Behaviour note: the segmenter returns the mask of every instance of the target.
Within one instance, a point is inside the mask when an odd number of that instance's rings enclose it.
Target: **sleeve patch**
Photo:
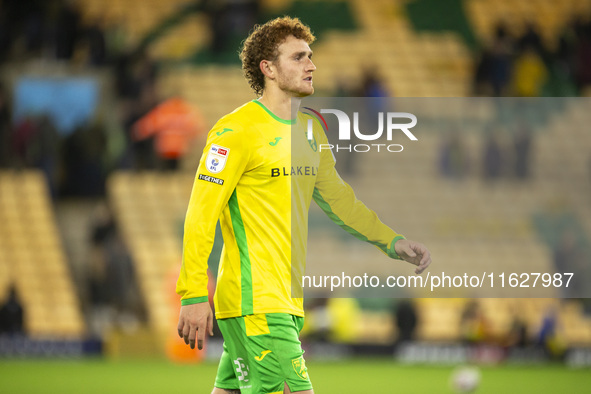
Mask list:
[[[224,184],[224,180],[210,176],[199,174],[198,177],[198,179],[209,182],[214,183],[219,185],[223,185]]]
[[[224,168],[226,164],[229,154],[230,149],[214,144],[212,144],[208,153],[206,161],[206,167],[209,172],[214,173],[220,173]]]

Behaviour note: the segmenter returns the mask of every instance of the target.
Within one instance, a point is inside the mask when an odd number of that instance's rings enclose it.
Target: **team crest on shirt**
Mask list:
[[[208,153],[206,161],[206,166],[208,171],[212,173],[217,173],[221,172],[224,168],[226,164],[227,159],[229,155],[229,149],[218,145],[212,144]]]
[[[292,359],[292,365],[294,369],[294,370],[299,377],[304,380],[309,380],[309,376],[308,375],[307,370],[303,356],[301,356],[295,359]]]

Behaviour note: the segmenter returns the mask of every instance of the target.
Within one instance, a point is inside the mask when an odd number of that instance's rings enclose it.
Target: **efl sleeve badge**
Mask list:
[[[206,167],[209,172],[214,173],[220,173],[224,168],[226,164],[227,159],[229,155],[229,149],[218,145],[212,144],[208,153],[206,161]]]

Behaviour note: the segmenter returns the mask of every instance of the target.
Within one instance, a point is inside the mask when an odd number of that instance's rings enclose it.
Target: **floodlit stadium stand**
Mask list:
[[[6,294],[9,286],[16,285],[18,294],[23,303],[25,331],[34,338],[82,338],[86,329],[77,292],[73,283],[56,223],[50,196],[44,177],[38,171],[0,171],[0,251],[0,293],[2,298]]]
[[[492,191],[474,177],[456,184],[440,178],[436,171],[440,136],[435,132],[421,137],[421,151],[412,156],[398,155],[395,163],[398,182],[409,186],[393,192],[392,199],[404,200],[404,209],[390,209],[391,200],[381,199],[381,192],[374,187],[376,180],[389,176],[392,164],[384,161],[387,157],[377,155],[381,162],[363,161],[359,163],[360,176],[350,180],[360,197],[379,212],[384,221],[403,229],[407,236],[423,240],[431,247],[438,264],[461,273],[475,258],[497,268],[533,265],[551,267],[552,257],[547,245],[541,242],[531,220],[534,210],[554,200],[563,182],[572,183],[555,172],[559,161],[560,167],[569,166],[580,179],[576,184],[585,185],[586,146],[560,137],[566,118],[573,132],[583,133],[584,108],[575,104],[545,130],[538,130],[533,167],[538,175],[529,186],[516,185],[512,182],[499,182]],[[348,3],[360,24],[355,31],[328,31],[314,46],[314,60],[318,67],[314,77],[317,90],[328,94],[334,90],[338,79],[358,80],[363,67],[376,67],[394,97],[460,97],[469,95],[473,63],[469,49],[457,33],[419,32],[409,22],[404,7],[409,1],[354,1]],[[222,115],[254,97],[243,78],[238,66],[178,66],[165,71],[158,87],[164,95],[178,94],[197,105],[211,124]],[[484,41],[490,37],[494,23],[500,18],[505,18],[513,32],[520,32],[534,9],[549,10],[551,5],[549,1],[521,2],[509,10],[509,2],[473,0],[466,2],[466,10],[478,37]],[[464,302],[457,299],[426,300],[418,303],[423,320],[419,336],[426,340],[456,340],[460,337],[459,318]],[[359,258],[328,235],[310,239],[311,260],[338,264]],[[536,21],[548,29],[544,31],[549,44],[573,9],[586,11],[590,3],[583,1],[562,2],[558,11],[536,13]],[[511,310],[529,302],[525,300],[499,300],[485,299],[482,303],[494,322],[492,330],[499,333],[510,324]],[[569,324],[569,341],[588,343],[589,338],[583,334],[589,326],[589,321],[576,313],[576,308],[566,307],[564,317]],[[384,342],[395,332],[393,328],[376,329],[374,324],[365,324],[360,330],[360,340]],[[527,319],[533,333],[541,320],[544,307],[531,308]],[[480,136],[466,130],[466,141],[471,152],[480,152]],[[583,201],[571,201],[586,220],[580,220],[589,228],[589,210]],[[186,161],[185,166],[192,168],[201,152],[198,148]],[[380,321],[388,327],[391,321],[378,313],[372,321]],[[483,212],[481,202],[492,197],[491,208]],[[169,56],[163,51],[152,53],[158,57]],[[429,200],[437,195],[437,205]],[[553,181],[548,183],[548,175],[553,175]],[[565,150],[571,154],[558,155]]]
[[[378,212],[381,220],[411,238],[425,243],[432,250],[434,265],[451,274],[464,272],[475,263],[507,272],[553,270],[553,250],[557,241],[554,214],[572,213],[567,219],[591,237],[591,175],[590,100],[563,99],[561,108],[547,108],[548,121],[536,127],[531,164],[532,176],[525,183],[506,178],[487,185],[480,177],[483,130],[459,130],[471,159],[469,173],[461,180],[445,179],[438,171],[442,132],[433,126],[420,135],[420,148],[405,145],[404,155],[369,155],[356,163],[356,175],[346,178],[362,201]],[[354,28],[322,31],[314,45],[314,84],[318,96],[333,96],[339,82],[358,83],[365,68],[375,69],[393,97],[469,97],[473,92],[474,54],[469,41],[456,31],[439,31],[415,28],[407,8],[418,0],[349,0],[344,2],[355,22]],[[27,332],[34,337],[81,337],[87,332],[75,283],[72,278],[47,187],[41,173],[33,171],[0,171],[0,300],[14,282],[24,302]],[[237,64],[212,64],[198,57],[211,41],[210,18],[202,11],[184,13],[188,0],[79,0],[84,21],[104,18],[108,26],[121,25],[129,48],[145,44],[148,55],[161,63],[155,89],[161,97],[179,96],[198,107],[210,127],[225,114],[255,97]],[[197,143],[180,164],[187,172],[113,171],[107,180],[106,191],[125,245],[129,250],[150,330],[159,334],[174,331],[179,303],[173,289],[182,257],[182,226],[201,146]],[[522,33],[528,21],[535,21],[548,48],[555,48],[559,34],[575,13],[591,14],[591,0],[466,0],[461,3],[471,29],[479,43],[491,41],[496,22],[503,20],[514,34]],[[517,310],[521,312],[533,339],[546,313],[555,306],[559,310],[559,329],[566,344],[591,346],[591,320],[576,300],[561,301],[555,298],[485,298],[477,299],[495,337],[509,331]],[[310,218],[309,267],[341,272],[340,266],[361,273],[373,270],[382,274],[409,274],[413,271],[405,264],[390,264],[374,248],[363,246],[341,230],[316,219],[324,214],[314,205]],[[417,339],[426,341],[451,342],[462,340],[461,318],[468,295],[451,293],[448,298],[429,299],[423,294],[415,302],[420,319]],[[351,328],[353,343],[390,344],[396,334],[390,309],[382,307],[371,310],[359,307],[359,325]],[[265,0],[260,3],[267,13],[280,13],[299,2],[288,0]],[[464,113],[452,106],[421,109],[446,116],[452,126]],[[489,104],[480,114],[483,121],[492,121],[495,113]],[[398,187],[375,187],[390,181]],[[111,148],[124,142],[111,140]],[[318,5],[338,1],[314,1]],[[120,122],[114,117],[105,123]],[[237,47],[231,55],[237,60]],[[510,139],[512,130],[503,135]]]

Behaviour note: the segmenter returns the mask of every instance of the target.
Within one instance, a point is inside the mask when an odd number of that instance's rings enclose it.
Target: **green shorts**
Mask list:
[[[218,324],[223,335],[224,341],[223,350],[215,382],[215,387],[223,389],[240,389],[242,394],[263,394],[282,393],[286,382],[292,392],[311,390],[312,386],[307,371],[299,338],[299,333],[303,326],[304,318],[282,313],[271,313],[245,316],[218,320]]]

